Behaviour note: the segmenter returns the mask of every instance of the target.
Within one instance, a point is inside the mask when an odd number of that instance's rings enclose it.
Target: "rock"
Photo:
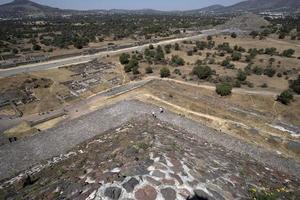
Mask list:
[[[287,149],[296,153],[296,154],[300,154],[300,143],[295,141],[289,141],[287,145]]]
[[[165,178],[165,173],[164,173],[159,170],[154,170],[151,175],[159,178]]]
[[[274,144],[278,144],[282,143],[282,139],[280,137],[274,136],[270,136],[267,140],[268,142]]]
[[[165,200],[175,200],[176,198],[176,191],[175,191],[171,188],[163,188],[165,189],[161,189],[161,193]]]
[[[105,190],[104,194],[105,196],[110,198],[114,200],[120,199],[119,198],[121,195],[122,190],[120,188],[116,187],[109,187]]]
[[[125,190],[129,193],[130,193],[134,190],[135,186],[139,184],[139,181],[137,179],[133,178],[130,179],[130,180],[123,184],[122,185]]]
[[[196,199],[194,200],[199,199],[205,199],[210,200],[211,199],[209,195],[205,192],[204,191],[199,189],[200,190],[196,190],[194,191],[195,195],[195,196],[190,199]]]
[[[156,191],[152,186],[148,185],[146,185],[146,186],[140,189],[135,192],[135,198],[138,200],[155,200],[157,196],[157,192]]]
[[[167,185],[175,185],[175,180],[171,179],[163,179],[161,180],[162,184]]]
[[[179,185],[182,185],[183,183],[183,182],[179,175],[172,173],[170,175],[171,177],[176,179]]]
[[[161,183],[160,182],[156,180],[151,177],[146,177],[146,180],[150,183],[157,186],[161,185]]]

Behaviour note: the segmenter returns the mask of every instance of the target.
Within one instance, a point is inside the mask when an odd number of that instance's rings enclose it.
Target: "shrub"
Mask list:
[[[243,82],[244,81],[247,79],[247,75],[246,72],[242,71],[244,70],[239,70],[237,76],[237,78],[238,80]]]
[[[227,83],[228,82],[224,82],[222,83],[217,85],[216,88],[216,93],[222,96],[226,96],[230,95],[232,91],[232,87],[231,84]]]
[[[154,47],[151,43],[149,46],[149,50],[150,48],[151,50],[155,48]]]
[[[128,64],[129,62],[130,55],[126,53],[122,53],[119,57],[119,60],[122,65]]]
[[[177,55],[174,56],[174,54],[171,59],[171,65],[174,66],[183,66],[185,63],[184,59],[180,57]]]
[[[276,71],[276,70],[270,67],[267,67],[264,71],[264,75],[267,75],[269,77],[273,77],[275,75]]]
[[[194,55],[193,54],[193,50],[189,50],[188,52],[187,50],[187,55],[190,56]]]
[[[295,50],[291,49],[286,49],[288,50],[284,50],[282,53],[282,56],[287,57],[292,57],[292,56],[295,52]]]
[[[205,66],[199,65],[195,67],[194,66],[192,73],[198,77],[200,79],[206,79],[212,75],[212,71],[210,67],[209,66]]]
[[[234,31],[231,35],[232,38],[236,38],[237,36],[237,35]]]
[[[255,66],[252,70],[253,73],[257,75],[262,75],[263,71],[263,69],[261,67]]]
[[[283,91],[277,98],[277,101],[281,102],[282,104],[287,105],[293,100],[293,95],[291,91],[289,90],[285,90],[287,91]]]
[[[300,74],[297,79],[293,81],[291,81],[290,86],[291,89],[298,94],[300,94]]]
[[[175,49],[176,51],[180,50],[179,44],[177,43],[175,43]]]
[[[242,55],[242,54],[236,51],[233,52],[231,57],[233,61],[237,61],[241,59]]]
[[[151,66],[148,66],[145,70],[146,74],[154,73],[153,72],[153,70]]]
[[[161,78],[169,77],[170,75],[170,71],[167,67],[163,67],[160,71],[160,74]]]
[[[139,67],[138,64],[136,67],[135,65],[132,69],[133,74],[136,74],[134,75],[139,74],[140,74],[139,69],[138,71]]]
[[[38,51],[41,50],[41,46],[36,44],[34,44],[32,48],[34,51]]]
[[[137,60],[135,60],[137,59],[133,57],[129,62],[129,63],[125,65],[124,69],[126,73],[130,72],[135,68],[136,68],[140,67],[137,65],[139,64]],[[136,73],[136,69],[135,70]]]
[[[178,74],[176,75],[181,75],[181,71],[179,69],[175,69],[173,73]]]

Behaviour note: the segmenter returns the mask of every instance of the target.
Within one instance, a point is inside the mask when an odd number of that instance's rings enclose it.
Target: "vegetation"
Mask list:
[[[161,78],[165,78],[170,76],[170,72],[169,68],[165,67],[164,67],[160,70],[160,74]]]
[[[129,63],[130,55],[126,53],[122,53],[119,58],[120,63],[123,65],[128,64]]]
[[[198,77],[200,79],[205,79],[209,78],[212,74],[212,71],[210,67],[209,66],[197,65],[199,66],[195,66],[193,69],[192,73]]]
[[[151,66],[148,66],[145,70],[146,74],[154,73],[153,72],[153,70]]]
[[[180,57],[177,55],[173,55],[171,59],[171,61],[170,65],[175,66],[183,66],[185,63],[184,59]]]
[[[300,76],[299,74],[297,79],[290,82],[290,87],[295,93],[300,94]]]
[[[291,101],[293,101],[293,97],[294,99],[292,92],[290,90],[286,90],[284,91],[277,97],[277,101],[281,102],[282,104],[286,105],[290,104]]]
[[[292,57],[292,56],[295,52],[295,50],[291,49],[286,49],[288,50],[284,50],[282,53],[282,56],[287,57]]]
[[[232,86],[231,84],[227,82],[222,82],[224,83],[217,84],[216,89],[216,93],[222,96],[227,96],[231,94],[232,92]]]
[[[242,70],[239,70],[237,76],[237,78],[238,80],[243,82],[244,81],[247,79],[247,73]]]

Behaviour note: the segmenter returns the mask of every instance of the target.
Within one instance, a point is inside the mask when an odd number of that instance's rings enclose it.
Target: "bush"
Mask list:
[[[204,66],[200,65],[195,67],[194,66],[192,73],[198,77],[200,79],[206,79],[212,75],[212,71],[210,67],[208,66]]]
[[[236,38],[237,36],[237,35],[234,31],[231,35],[232,38]]]
[[[181,71],[179,69],[175,69],[173,73],[178,74],[176,75],[181,75]]]
[[[297,79],[293,81],[291,81],[290,86],[290,87],[295,93],[300,94],[300,74]]]
[[[293,100],[293,95],[291,91],[289,90],[285,90],[287,91],[283,91],[277,98],[277,101],[281,102],[282,104],[287,105]]]
[[[282,56],[287,57],[292,57],[292,56],[295,52],[295,50],[291,49],[286,49],[288,50],[284,50],[282,53]]]
[[[188,52],[187,50],[187,55],[190,56],[194,55],[193,54],[193,50],[189,50]]]
[[[175,43],[175,49],[176,51],[180,50],[179,44],[177,43]]]
[[[169,77],[170,75],[170,71],[167,67],[163,67],[160,71],[160,74],[161,78]]]
[[[266,68],[264,71],[264,75],[267,75],[269,77],[273,77],[275,75],[276,71],[276,70],[270,67]]]
[[[246,72],[242,71],[243,70],[239,70],[237,76],[237,78],[238,80],[243,82],[244,81],[247,79],[247,75]]]
[[[154,73],[153,72],[153,70],[151,66],[148,66],[145,70],[146,74]]]
[[[235,61],[239,61],[241,59],[242,55],[242,54],[236,51],[234,51],[231,56],[232,60]]]
[[[263,68],[256,66],[252,69],[252,72],[257,75],[262,75],[263,71]]]
[[[226,96],[230,95],[232,91],[232,87],[231,84],[227,83],[228,82],[224,82],[222,83],[217,85],[216,88],[216,93],[222,96]]]
[[[139,66],[139,64],[137,60],[135,60],[137,59],[133,57],[129,62],[127,65],[125,65],[124,69],[126,73],[131,72],[135,67],[135,73],[136,71],[136,70]]]
[[[128,64],[129,62],[130,55],[126,53],[122,53],[119,57],[119,60],[122,65]]]
[[[41,50],[41,46],[36,44],[34,44],[32,48],[34,51],[38,51]]]
[[[149,46],[149,50],[150,48],[151,50],[155,48],[154,47],[151,43]]]
[[[184,59],[180,57],[177,55],[174,56],[173,54],[171,61],[171,65],[174,66],[183,66],[185,63]]]

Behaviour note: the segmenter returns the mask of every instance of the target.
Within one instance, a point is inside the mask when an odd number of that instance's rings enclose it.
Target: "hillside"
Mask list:
[[[298,0],[247,0],[222,9],[220,10],[228,12],[237,11],[255,11],[274,10],[290,10],[299,9],[300,7],[300,1]]]

